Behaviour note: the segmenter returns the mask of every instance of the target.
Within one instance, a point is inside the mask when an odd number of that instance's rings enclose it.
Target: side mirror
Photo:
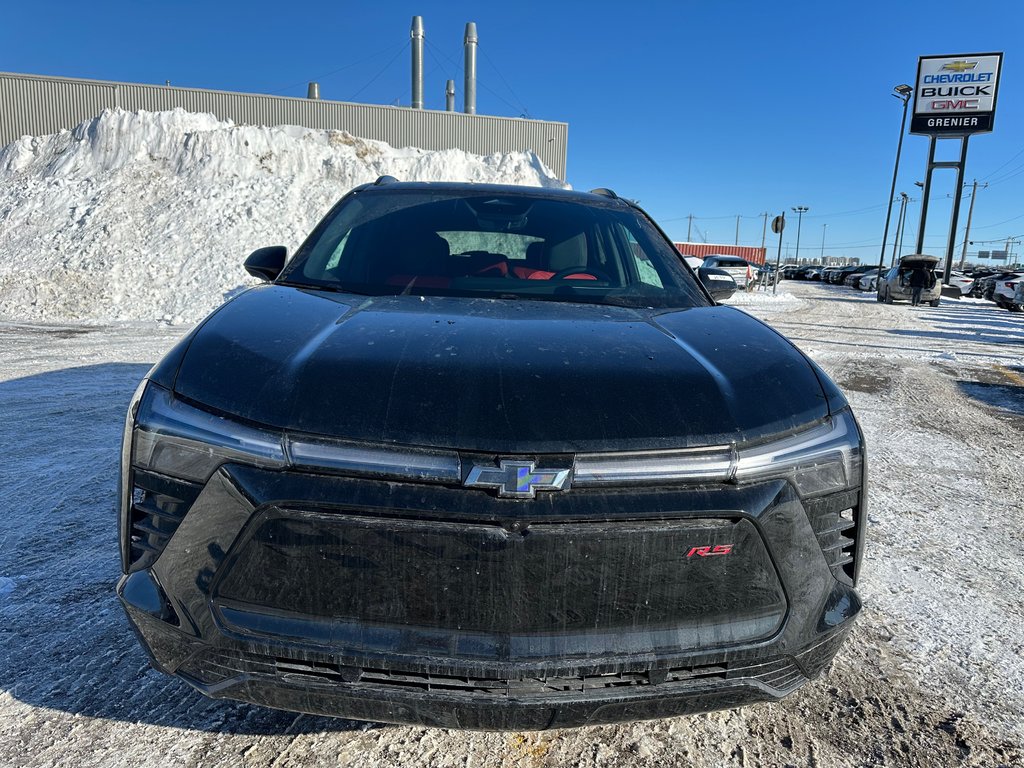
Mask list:
[[[726,299],[732,296],[737,289],[737,284],[730,274],[724,270],[711,267],[700,267],[697,271],[700,281],[716,301]]]
[[[286,261],[287,251],[286,246],[271,246],[258,249],[251,253],[244,263],[245,270],[253,276],[266,281],[273,281],[282,271]]]

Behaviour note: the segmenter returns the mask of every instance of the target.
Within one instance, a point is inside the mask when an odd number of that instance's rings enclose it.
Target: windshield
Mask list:
[[[319,225],[283,273],[278,282],[371,295],[413,294],[508,298],[658,307],[708,306],[709,302],[675,251],[642,214],[632,209],[541,197],[531,193],[393,189],[357,192],[344,200]]]

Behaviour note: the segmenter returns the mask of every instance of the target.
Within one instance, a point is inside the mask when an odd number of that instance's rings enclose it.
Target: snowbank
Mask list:
[[[449,180],[564,187],[531,151],[479,156],[459,150],[427,151],[358,138],[341,131],[321,131],[292,126],[268,127],[242,126],[178,109],[159,113],[107,111],[69,131],[42,137],[24,137],[0,150],[0,317],[25,320],[141,320],[196,321],[218,304],[225,295],[248,280],[240,264],[257,247],[279,243],[295,249],[330,206],[351,188],[387,173],[403,180]]]
[[[786,311],[794,309],[802,304],[801,300],[780,286],[774,294],[770,288],[766,291],[759,288],[749,292],[738,290],[728,299],[724,300],[722,303],[743,308],[755,308],[759,311],[769,311],[773,310]]]

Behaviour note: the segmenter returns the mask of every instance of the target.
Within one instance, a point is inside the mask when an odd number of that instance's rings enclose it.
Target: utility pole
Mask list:
[[[828,225],[823,223],[823,230],[821,250],[821,261],[824,266],[824,251],[826,231]]]
[[[793,212],[798,213],[798,227],[796,245],[796,260],[799,264],[799,254],[800,238],[802,219],[802,215],[808,211],[810,207],[804,206],[797,206],[792,208]]]
[[[967,247],[968,243],[973,211],[976,195],[979,185],[976,179],[973,182],[973,186],[963,244],[961,259],[959,265],[961,271],[965,268]],[[981,185],[983,189],[988,186],[988,182]]]
[[[911,200],[905,192],[900,192],[900,211],[897,222],[897,229],[893,245],[893,252],[890,266],[894,266],[897,258],[897,248],[902,256],[902,241],[905,229],[905,218],[907,203]]]
[[[735,245],[739,246],[738,245],[740,220],[741,216],[737,214],[736,219]]]
[[[904,193],[901,193],[902,197],[901,201],[903,205],[901,230],[899,236],[899,241],[898,254],[902,258],[903,244],[906,228],[906,216],[909,202],[915,201]],[[891,266],[895,266],[895,257]]]
[[[766,244],[766,233],[768,221],[769,213],[765,212],[766,213],[761,214],[764,218],[763,232],[762,237],[762,244],[761,248],[765,250]]]
[[[695,217],[691,214],[687,216],[688,220],[687,242],[692,242],[691,238],[691,234],[693,219]]]

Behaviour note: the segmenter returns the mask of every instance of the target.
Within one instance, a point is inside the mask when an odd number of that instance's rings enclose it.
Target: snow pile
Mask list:
[[[736,291],[730,298],[723,301],[724,304],[741,307],[755,308],[760,311],[783,310],[793,310],[803,302],[784,288],[778,286],[773,294],[771,288],[764,290],[758,288],[750,292],[741,289]]]
[[[278,244],[296,248],[320,218],[348,189],[386,174],[405,180],[452,180],[565,188],[531,151],[479,156],[459,150],[427,151],[358,138],[344,132],[313,130],[294,126],[264,127],[242,126],[178,109],[164,113],[107,111],[72,130],[45,137],[24,137],[0,150],[0,317],[37,320],[162,320],[187,323],[200,319],[237,286],[252,282],[241,269],[244,258],[257,247]]]

